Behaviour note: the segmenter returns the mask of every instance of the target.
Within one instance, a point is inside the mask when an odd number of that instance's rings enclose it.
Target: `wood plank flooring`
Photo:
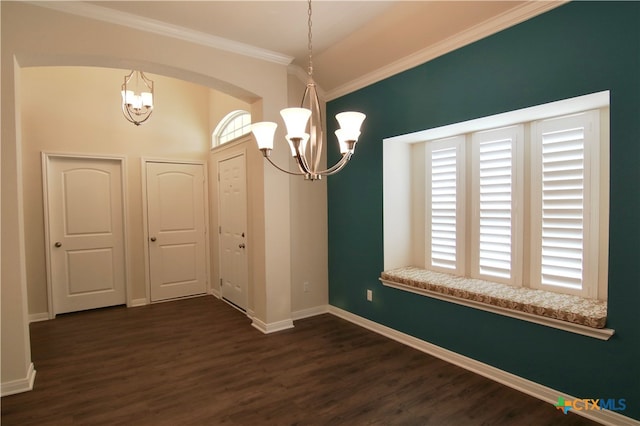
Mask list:
[[[551,405],[393,341],[328,314],[297,321],[293,329],[266,336],[252,327],[246,316],[213,297],[208,296],[130,309],[119,307],[62,315],[54,320],[31,324],[32,356],[37,372],[34,391],[1,398],[1,422],[3,426],[20,425],[470,425],[592,425],[596,424],[571,413],[564,415]]]

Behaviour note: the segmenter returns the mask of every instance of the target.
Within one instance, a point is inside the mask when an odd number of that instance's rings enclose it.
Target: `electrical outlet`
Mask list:
[[[303,284],[303,292],[308,293],[310,290],[310,285],[308,281],[305,281]]]
[[[373,298],[373,294],[372,290],[368,289],[367,290],[366,296],[367,300],[367,301],[371,302]]]

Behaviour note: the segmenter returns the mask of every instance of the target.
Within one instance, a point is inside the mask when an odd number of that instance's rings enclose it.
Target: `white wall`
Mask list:
[[[279,120],[279,110],[287,106],[287,73],[285,65],[251,58],[212,48],[74,15],[67,14],[19,2],[1,2],[1,23],[2,157],[2,283],[2,365],[1,380],[3,384],[27,378],[29,374],[30,356],[28,337],[26,301],[26,258],[24,248],[23,190],[21,125],[17,103],[21,96],[19,79],[22,70],[34,66],[94,66],[125,69],[142,69],[150,73],[172,77],[217,89],[251,104],[255,119]],[[290,182],[287,176],[258,164],[250,164],[257,167],[255,181],[251,189],[254,206],[252,223],[257,236],[255,249],[256,259],[254,266],[255,316],[265,325],[291,322],[291,239]],[[277,161],[286,161],[287,153],[283,150],[274,154]]]
[[[291,310],[294,318],[316,314],[325,310],[328,303],[328,253],[326,180],[310,182],[299,176],[291,176],[290,181],[290,226],[291,268],[290,272],[291,288]],[[246,154],[248,186],[252,186],[256,180],[255,171],[265,167],[271,172],[276,170],[266,162],[258,150],[252,136],[246,136],[235,141],[217,148],[211,153],[209,166],[211,229],[216,229],[218,224],[217,207],[217,161],[240,154]],[[300,105],[305,86],[296,75],[290,74],[288,80],[289,105]],[[220,278],[218,271],[219,255],[218,233],[212,232],[211,237],[211,247],[212,281],[215,289]],[[285,139],[279,135],[274,140],[274,152],[290,152]],[[277,164],[292,171],[297,170],[292,157],[288,154],[286,159],[277,160]],[[252,250],[248,250],[248,258],[251,267],[249,281],[252,282],[257,267]],[[248,244],[251,246],[256,235],[253,230],[254,224],[248,223]],[[248,311],[250,315],[254,308],[254,294],[250,287]],[[254,205],[256,201],[250,199],[248,208],[255,218],[259,215]],[[280,131],[284,126],[283,120],[277,120]],[[303,290],[306,282],[308,291]],[[332,139],[329,143],[338,143]],[[282,301],[282,294],[277,297]]]
[[[21,145],[10,142],[20,137],[19,130],[14,124],[19,118],[19,100],[15,96],[14,84],[19,86],[19,75],[7,83],[4,78],[7,73],[13,73],[17,67],[13,58],[2,57],[1,113],[2,121],[0,126],[2,139],[0,156],[1,164],[1,221],[0,225],[1,245],[1,274],[0,278],[1,324],[1,358],[0,370],[2,395],[32,389],[34,377],[27,320],[26,275],[24,260],[24,241],[22,237],[24,232],[22,201],[21,162]],[[2,20],[6,16],[2,12]]]
[[[144,239],[142,199],[142,158],[158,158],[172,160],[206,161],[209,148],[209,105],[210,89],[191,83],[152,74],[146,74],[155,82],[155,107],[151,119],[138,127],[125,120],[120,108],[120,86],[127,70],[109,69],[93,67],[32,67],[21,69],[22,150],[26,263],[29,313],[35,315],[47,312],[43,196],[41,165],[41,152],[126,156],[127,166],[127,181],[129,269],[130,290],[128,300],[139,300],[147,298],[144,265]]]
[[[292,198],[297,201],[291,204],[291,253],[292,259],[291,274],[292,310],[295,316],[304,316],[314,313],[317,308],[328,305],[328,228],[327,205],[327,178],[317,181],[307,181],[302,177],[296,176],[291,178],[291,188]],[[289,74],[289,105],[296,106],[300,105],[305,87],[297,76]],[[325,131],[325,143],[338,143],[333,135],[327,138]],[[289,170],[297,170],[295,163],[289,155]],[[326,165],[326,148],[321,161],[321,165]],[[282,147],[286,146],[285,139],[275,141]],[[325,104],[321,98],[321,103],[323,110]],[[305,291],[305,283],[307,283],[307,291]],[[322,115],[327,117],[324,110]]]
[[[216,127],[227,114],[233,111],[238,110],[251,111],[251,104],[242,100],[219,91],[213,91],[210,92],[209,105],[209,135],[211,136]]]

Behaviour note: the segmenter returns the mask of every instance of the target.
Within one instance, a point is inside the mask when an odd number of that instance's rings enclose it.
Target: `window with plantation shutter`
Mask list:
[[[462,253],[464,233],[463,199],[464,193],[464,136],[431,142],[427,148],[426,162],[428,171],[426,175],[426,209],[428,217],[426,225],[426,261],[433,269],[461,273],[464,266]]]
[[[598,216],[597,181],[592,176],[597,168],[592,166],[591,162],[598,130],[598,112],[588,112],[569,116],[540,121],[533,124],[532,157],[532,239],[533,245],[532,286],[589,297],[597,297],[597,249],[593,249]]]
[[[521,233],[521,209],[523,184],[522,179],[522,157],[523,125],[504,128],[474,133],[472,137],[472,199],[473,223],[471,228],[472,244],[472,255],[471,266],[474,277],[507,283],[521,285],[521,262],[518,237]]]
[[[610,126],[610,92],[603,91],[468,120],[383,139],[384,269],[379,278],[385,286],[605,340],[615,331],[606,327],[609,268]]]

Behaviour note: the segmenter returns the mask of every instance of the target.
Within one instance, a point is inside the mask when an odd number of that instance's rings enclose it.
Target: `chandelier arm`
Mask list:
[[[349,151],[348,153],[343,154],[342,158],[338,162],[328,169],[316,172],[317,175],[328,176],[332,175],[338,172],[344,168],[348,163],[352,155]]]
[[[123,113],[126,119],[137,126],[139,125],[139,122],[135,119],[134,119],[128,106],[124,105],[123,106]]]
[[[136,121],[135,125],[139,125],[145,122],[151,117],[151,113],[149,112],[144,119],[140,120],[141,121]]]
[[[344,154],[346,155],[342,158],[346,158],[343,162],[342,160],[331,168],[327,170],[322,172],[322,175],[326,176],[330,176],[335,174],[339,172],[347,165],[349,161],[351,156]]]
[[[306,175],[306,173],[294,172],[284,169],[279,166],[270,159],[271,158],[267,156],[263,157],[266,158],[269,162],[273,166],[277,169],[283,172],[291,175],[304,176]]]
[[[123,101],[122,106],[122,112],[125,118],[126,119],[131,122],[135,124],[135,120],[132,119],[129,114],[128,109]]]
[[[151,117],[151,113],[147,113],[147,114],[144,119],[140,120],[134,119],[130,110],[127,106],[123,105],[122,107],[123,113],[126,119],[137,126],[138,126],[146,121]],[[137,116],[138,114],[133,113]]]
[[[312,174],[316,173],[309,167],[309,165],[303,151],[302,153],[300,150],[300,146],[299,145],[295,147],[296,156],[295,154],[294,158],[295,158],[299,168],[302,173],[306,175]]]

